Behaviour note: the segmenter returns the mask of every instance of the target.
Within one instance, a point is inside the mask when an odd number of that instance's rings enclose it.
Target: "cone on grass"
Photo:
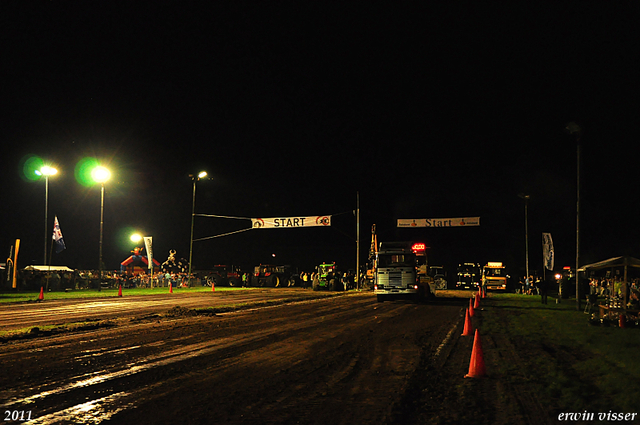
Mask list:
[[[41,287],[41,289],[38,299],[39,301],[43,301],[44,300],[43,287]]]
[[[480,308],[479,307],[479,294],[476,294],[475,296],[474,309]]]
[[[475,378],[484,377],[486,374],[485,365],[483,357],[482,346],[478,330],[476,328],[469,369],[467,376],[466,374],[464,378]]]
[[[473,298],[470,298],[469,301],[469,314],[472,318],[474,315]]]
[[[470,336],[471,334],[471,321],[468,309],[466,309],[465,317],[465,321],[462,335],[460,336]]]
[[[211,283],[212,288],[212,292],[216,291],[215,290],[215,283],[213,280]]]
[[[119,285],[118,297],[122,297],[122,285]]]
[[[173,293],[173,286],[171,282],[169,282],[169,289],[170,287],[169,293]]]

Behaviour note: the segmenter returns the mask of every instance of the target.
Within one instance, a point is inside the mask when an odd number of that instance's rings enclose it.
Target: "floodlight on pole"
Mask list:
[[[192,204],[191,224],[190,241],[189,256],[188,277],[188,281],[191,282],[192,261],[193,247],[194,224],[195,210],[196,188],[196,182],[201,179],[207,176],[207,171],[202,171],[195,175],[189,175],[192,179],[193,183]]]
[[[94,181],[101,184],[101,198],[100,221],[99,253],[99,264],[100,276],[101,282],[103,275],[103,234],[104,212],[104,192],[105,190],[104,183],[109,180],[111,176],[111,172],[106,168],[102,166],[98,166],[91,171],[91,175]]]
[[[44,177],[45,181],[45,212],[44,247],[44,261],[43,265],[47,265],[47,245],[49,240],[48,229],[48,197],[49,177],[57,174],[58,170],[55,168],[47,165],[43,165],[39,170],[35,170],[35,174],[39,176]]]

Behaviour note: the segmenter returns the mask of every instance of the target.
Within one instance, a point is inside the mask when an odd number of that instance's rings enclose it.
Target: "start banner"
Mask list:
[[[463,217],[461,218],[436,218],[414,219],[397,219],[397,227],[461,227],[480,226],[480,217]]]
[[[271,228],[284,228],[307,227],[316,227],[331,226],[331,215],[324,216],[293,217],[262,218],[252,218],[252,228],[256,229]]]

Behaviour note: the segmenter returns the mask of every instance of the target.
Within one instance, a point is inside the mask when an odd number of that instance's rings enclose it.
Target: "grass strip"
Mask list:
[[[631,413],[639,411],[637,397],[640,392],[640,362],[636,359],[640,349],[640,329],[635,326],[620,328],[616,326],[602,326],[596,321],[591,321],[589,315],[576,310],[575,300],[564,300],[557,305],[554,298],[549,298],[549,304],[541,304],[540,297],[515,294],[493,294],[483,303],[488,307],[483,314],[482,334],[505,334],[515,346],[524,364],[526,379],[542,402],[557,412],[622,412]],[[496,366],[502,376],[521,377],[509,370],[519,365],[502,364]]]

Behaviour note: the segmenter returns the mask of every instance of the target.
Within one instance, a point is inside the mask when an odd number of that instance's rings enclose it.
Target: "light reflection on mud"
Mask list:
[[[88,402],[76,405],[63,410],[36,418],[24,424],[52,424],[61,422],[65,423],[84,424],[95,424],[108,419],[115,414],[129,407],[124,405],[114,409],[113,403],[127,396],[127,392],[119,392],[99,399],[92,400]]]
[[[164,366],[214,352],[232,338],[227,338],[185,346],[155,355],[130,364],[125,369],[113,372],[108,372],[104,370],[83,376],[95,375],[89,378],[83,379],[20,399],[13,399],[0,407],[9,409],[13,406],[23,406],[42,401],[48,397],[73,391],[80,390],[116,379],[136,374],[152,368]],[[125,392],[119,392],[108,396],[96,399],[49,414],[40,417],[25,423],[34,424],[75,423],[83,424],[90,423],[96,424],[108,419],[115,414],[125,408],[115,402],[130,394]],[[131,408],[134,403],[129,403],[126,407]]]

